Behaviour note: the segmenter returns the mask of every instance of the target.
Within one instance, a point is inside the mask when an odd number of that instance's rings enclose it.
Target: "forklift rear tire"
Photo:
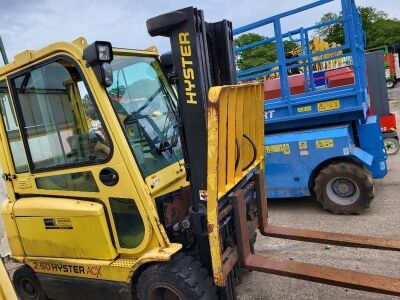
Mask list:
[[[141,300],[157,300],[162,299],[175,300],[212,300],[217,299],[217,291],[212,279],[205,268],[201,264],[201,263],[192,256],[184,253],[178,253],[172,257],[170,261],[165,263],[158,263],[150,266],[139,276],[137,287],[137,298]]]
[[[17,294],[20,300],[46,300],[47,297],[34,271],[27,265],[23,265],[14,272],[13,279],[13,283]]]
[[[370,203],[374,197],[374,187],[372,177],[369,171],[357,164],[350,162],[342,162],[338,163],[333,163],[322,169],[316,178],[315,181],[314,191],[317,199],[323,206],[327,210],[335,214],[343,214],[347,215],[354,214],[359,214],[363,213],[365,209],[369,207]]]

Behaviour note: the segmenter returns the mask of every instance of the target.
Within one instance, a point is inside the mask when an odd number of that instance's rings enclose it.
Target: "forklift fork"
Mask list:
[[[371,292],[400,296],[400,279],[392,278],[379,275],[353,271],[307,263],[298,262],[273,256],[264,256],[253,254],[250,247],[247,216],[243,190],[239,189],[233,193],[232,200],[235,218],[237,245],[241,267],[248,269],[268,273],[338,286]],[[265,236],[309,242],[354,247],[396,251],[400,251],[400,240],[328,232],[311,230],[298,229],[269,225],[268,220],[267,202],[265,197],[264,178],[264,174],[259,171],[255,173],[256,197],[258,212],[258,225],[260,233]]]

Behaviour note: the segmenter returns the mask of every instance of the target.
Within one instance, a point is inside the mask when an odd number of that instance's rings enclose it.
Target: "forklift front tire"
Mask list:
[[[193,257],[184,253],[178,253],[172,257],[170,261],[165,263],[158,263],[150,266],[139,276],[137,287],[137,298],[141,300],[172,299],[170,300],[212,300],[217,299],[217,291],[212,279],[205,268]]]
[[[13,283],[17,293],[19,299],[24,300],[46,300],[47,296],[43,290],[41,285],[33,270],[27,265],[23,265],[14,272],[13,279]]]
[[[347,215],[354,214],[362,214],[366,208],[368,208],[374,197],[374,187],[372,177],[369,171],[361,166],[351,162],[342,162],[338,163],[333,163],[322,169],[316,178],[315,181],[314,191],[317,199],[323,206],[327,210],[335,214],[343,214]]]

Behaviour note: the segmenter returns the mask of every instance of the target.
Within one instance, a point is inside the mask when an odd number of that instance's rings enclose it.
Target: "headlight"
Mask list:
[[[99,44],[98,46],[97,44],[98,59],[102,61],[106,61],[109,62],[111,57],[111,48],[109,45]]]
[[[112,69],[110,64],[113,59],[112,46],[110,42],[102,41],[96,41],[84,49],[83,54],[83,58],[94,71],[98,80],[102,85],[106,87],[110,87],[113,82],[113,78]]]

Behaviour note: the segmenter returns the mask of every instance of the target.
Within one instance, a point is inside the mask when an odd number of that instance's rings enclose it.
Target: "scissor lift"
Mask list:
[[[315,193],[319,202],[327,209],[335,213],[361,213],[373,198],[372,180],[384,177],[387,173],[386,156],[378,119],[369,109],[369,101],[365,53],[364,49],[365,37],[362,27],[361,17],[354,0],[341,0],[342,14],[338,19],[306,27],[301,27],[285,33],[282,29],[282,19],[326,4],[334,0],[320,0],[298,8],[234,29],[233,34],[238,35],[255,30],[261,30],[268,25],[273,25],[274,36],[236,48],[237,55],[263,45],[273,43],[276,49],[277,61],[237,72],[239,81],[264,80],[265,92],[265,140],[267,156],[266,165],[267,194],[268,198],[308,197]],[[344,44],[326,50],[312,51],[312,34],[324,27],[341,25],[344,30]],[[339,59],[344,61],[348,64],[332,70],[319,70],[321,63]],[[284,49],[285,41],[295,42],[301,49],[298,55],[289,57]],[[349,208],[356,191],[364,191],[365,203]],[[326,184],[330,182],[327,174],[333,173],[344,179],[333,183],[324,196]],[[339,175],[340,169],[345,169],[345,175]],[[355,173],[360,173],[354,178],[349,178]],[[358,178],[368,178],[363,181]]]

